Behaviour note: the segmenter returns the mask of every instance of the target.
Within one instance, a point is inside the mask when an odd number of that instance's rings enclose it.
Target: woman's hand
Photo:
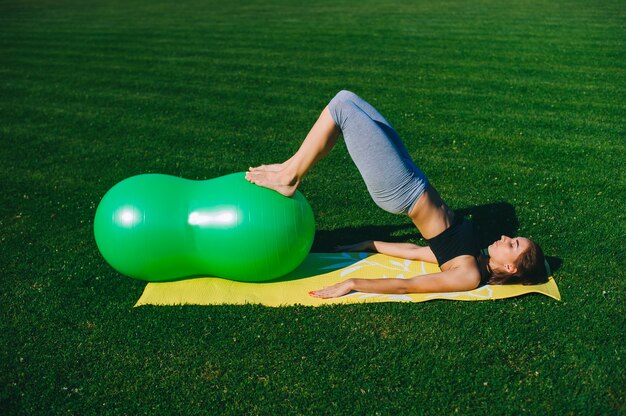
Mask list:
[[[373,242],[372,240],[367,240],[355,244],[349,245],[339,245],[335,247],[334,252],[356,252],[369,251],[374,249]]]
[[[342,296],[348,293],[353,290],[353,282],[351,278],[347,280],[339,283],[332,286],[325,287],[319,290],[309,292],[309,296],[320,298],[333,298]]]

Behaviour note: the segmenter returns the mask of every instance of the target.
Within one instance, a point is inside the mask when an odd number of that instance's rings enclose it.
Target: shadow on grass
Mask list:
[[[413,231],[413,235],[419,236],[419,233],[414,225],[410,221],[406,224],[398,225],[372,225],[357,227],[348,227],[331,230],[317,230],[311,252],[332,252],[337,245],[346,245],[355,243],[366,240],[378,240],[390,242],[405,242],[410,238],[405,235],[394,235],[406,230],[406,234]]]
[[[394,242],[407,242],[406,234],[419,236],[419,232],[407,217],[407,224],[395,225],[376,225],[357,227],[348,227],[327,231],[323,230],[317,231],[312,250],[314,252],[322,252],[331,251],[338,244],[348,244],[370,239]],[[519,226],[514,207],[510,204],[501,202],[455,210],[455,214],[472,220],[477,227],[480,246],[485,247],[501,237],[501,235],[515,235]]]
[[[563,260],[557,257],[547,256],[546,255],[546,260],[550,268],[551,272],[550,274],[552,274],[560,268],[563,262]]]
[[[500,238],[503,235],[512,236],[516,236],[519,224],[514,208],[511,204],[503,202],[499,202],[456,210],[455,214],[465,217],[472,220],[476,226],[478,233],[478,238],[480,246],[484,248]]]

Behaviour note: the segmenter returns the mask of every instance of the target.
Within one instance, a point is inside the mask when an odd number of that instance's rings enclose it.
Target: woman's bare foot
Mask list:
[[[251,172],[262,171],[277,172],[285,169],[289,166],[293,159],[293,155],[291,158],[282,163],[273,164],[267,165],[261,165],[257,167],[250,167],[249,170]]]
[[[290,174],[285,170],[256,170],[247,172],[245,176],[246,180],[257,185],[271,189],[285,196],[289,197],[293,196],[300,182],[296,175]],[[273,167],[277,165],[269,165]]]
[[[285,163],[279,163],[277,164],[265,165],[261,165],[257,167],[250,167],[249,170],[251,172],[259,172],[263,171],[276,172],[282,170],[283,170]]]

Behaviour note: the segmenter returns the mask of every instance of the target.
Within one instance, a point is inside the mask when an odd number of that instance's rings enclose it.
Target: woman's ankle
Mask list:
[[[281,184],[288,186],[298,186],[301,179],[296,169],[292,166],[288,165],[279,172],[278,172]]]

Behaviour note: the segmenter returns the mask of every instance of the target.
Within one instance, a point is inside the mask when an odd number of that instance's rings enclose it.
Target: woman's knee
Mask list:
[[[341,90],[335,95],[338,97],[339,97],[344,100],[354,100],[355,98],[359,98],[356,94],[348,90]]]
[[[343,123],[344,119],[348,112],[347,110],[354,105],[350,98],[350,91],[342,90],[333,97],[328,104],[328,108],[332,117],[335,122],[337,126],[341,127]]]
[[[360,97],[354,93],[350,91],[346,90],[341,90],[335,95],[331,101],[335,101],[345,103],[353,103],[360,99]]]

